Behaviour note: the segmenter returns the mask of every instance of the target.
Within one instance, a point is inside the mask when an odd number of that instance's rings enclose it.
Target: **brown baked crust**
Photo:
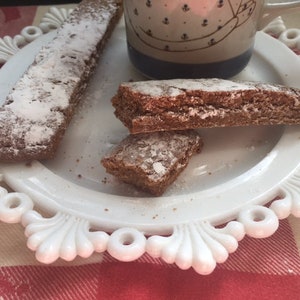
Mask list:
[[[116,96],[112,100],[116,115],[132,133],[148,132],[170,130],[181,130],[205,127],[245,126],[249,125],[300,124],[300,90],[279,85],[254,82],[234,82],[229,80],[215,79],[176,79],[169,80],[121,83]]]
[[[0,162],[12,162],[44,159],[48,159],[53,157],[68,125],[73,115],[75,109],[88,83],[88,80],[96,66],[100,53],[118,20],[121,15],[122,9],[121,0],[83,0],[74,10],[58,31],[56,37],[39,51],[34,61],[25,73],[18,81],[10,92],[4,104],[0,109]]]
[[[201,151],[203,144],[202,140],[197,131],[191,130],[185,131],[159,132],[131,135],[127,136],[124,140],[102,159],[101,161],[107,172],[117,177],[124,182],[134,185],[139,188],[156,196],[160,196],[172,182],[174,182],[187,165],[191,156],[195,153],[199,153]]]

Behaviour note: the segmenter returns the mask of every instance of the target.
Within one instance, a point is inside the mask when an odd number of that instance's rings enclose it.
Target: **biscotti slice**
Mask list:
[[[116,115],[132,133],[136,133],[169,130],[180,130],[204,127],[245,126],[247,125],[300,124],[300,90],[279,85],[255,82],[237,82],[219,79],[175,79],[171,80],[130,82],[121,84],[116,95],[112,100]]]
[[[187,165],[191,156],[195,153],[199,153],[202,148],[203,142],[197,131],[191,130],[186,131],[158,132],[133,135],[128,136],[118,145],[107,154],[101,161],[107,172],[117,177],[121,180],[137,187],[156,196],[161,195],[167,188],[179,175]]]
[[[5,102],[0,111],[0,161],[11,162],[38,159],[47,159],[53,157],[74,112],[75,108],[87,86],[88,80],[97,63],[100,52],[118,20],[122,10],[120,0],[83,0],[74,10],[58,31],[56,37],[39,51],[34,61],[25,73],[17,82],[14,87],[9,93]]]

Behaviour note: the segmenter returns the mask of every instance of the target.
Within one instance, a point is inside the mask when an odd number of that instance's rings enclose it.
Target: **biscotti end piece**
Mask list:
[[[52,158],[55,154],[60,142],[87,85],[90,77],[96,67],[100,53],[121,15],[122,10],[121,1],[117,0],[83,0],[72,12],[69,17],[58,30],[55,38],[41,49],[37,54],[34,61],[9,93],[3,105],[0,109],[0,162],[14,162],[45,159]]]
[[[190,158],[193,154],[198,153],[202,150],[203,142],[197,131],[191,130],[186,131],[158,132],[133,135],[127,136],[124,140],[102,159],[101,161],[107,172],[115,176],[121,180],[137,187],[156,196],[162,195],[171,183],[175,180],[188,164]]]
[[[115,114],[132,133],[150,132],[164,130],[180,130],[200,128],[258,125],[300,124],[300,90],[280,85],[245,81],[235,81],[212,78],[213,79],[190,79],[154,80],[124,83],[120,85],[117,94],[112,100],[115,110]]]

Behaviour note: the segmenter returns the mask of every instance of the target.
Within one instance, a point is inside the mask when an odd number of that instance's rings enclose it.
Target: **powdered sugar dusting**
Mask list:
[[[149,134],[130,135],[120,143],[117,147],[112,150],[112,152],[107,154],[107,158],[112,157],[127,169],[137,168],[142,170],[149,179],[155,181],[161,181],[176,165],[180,164],[181,159],[190,152],[190,156],[194,150],[191,150],[191,144],[197,145],[201,143],[201,139],[197,133],[192,131],[187,131],[177,132],[157,132]]]
[[[136,82],[124,83],[123,86],[127,86],[133,89],[137,92],[146,95],[154,97],[166,96],[171,97],[175,97],[184,94],[188,91],[196,91],[200,90],[206,92],[212,92],[225,91],[229,92],[236,91],[249,90],[253,90],[257,89],[256,82],[240,82],[215,78],[210,79],[182,79],[160,80],[161,81],[153,80],[140,82]],[[274,90],[275,91],[280,89],[273,85],[259,83],[262,87]]]
[[[34,124],[30,126],[29,131],[28,130],[25,134],[24,141],[25,139],[25,144],[29,145],[34,144],[40,143],[41,141],[41,137],[45,136],[46,138],[54,133],[52,128],[41,126],[38,124]]]
[[[116,14],[118,7],[115,0],[109,0],[105,2],[84,1],[72,13],[69,18],[57,32],[57,36],[39,51],[33,63],[15,85],[13,89],[9,94],[0,113],[0,127],[3,144],[18,146],[14,140],[18,138],[22,148],[40,146],[51,139],[59,128],[64,128],[66,120],[65,115],[72,101],[73,106],[80,97],[74,98],[74,91],[79,94],[79,85],[83,79],[87,77],[95,61],[90,66],[89,62],[97,51],[97,45],[106,32],[112,18]],[[16,149],[11,149],[12,153],[17,153]],[[6,132],[9,127],[11,136]]]
[[[160,162],[154,162],[153,165],[153,170],[158,174],[164,174],[166,173],[166,169],[164,165]]]
[[[27,73],[18,81],[13,90],[8,97],[9,104],[5,107],[20,118],[25,118],[31,122],[43,122],[48,119],[56,119],[59,125],[64,119],[62,111],[68,107],[70,95],[79,81],[84,69],[85,61],[91,55],[95,48],[99,38],[103,33],[102,25],[99,29],[96,22],[88,22],[84,20],[75,27],[68,23],[53,42],[41,50],[38,55],[34,65],[28,69]],[[84,32],[88,27],[90,34],[84,34]],[[32,142],[36,142],[36,136],[34,136]],[[29,137],[27,142],[31,143]],[[76,35],[73,34],[76,30]]]

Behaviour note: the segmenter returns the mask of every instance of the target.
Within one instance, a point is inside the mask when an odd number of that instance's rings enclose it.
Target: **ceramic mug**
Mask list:
[[[256,31],[260,29],[274,18],[281,14],[300,7],[300,1],[280,3],[269,3],[263,0],[124,0],[124,9],[128,50],[129,57],[133,65],[142,73],[150,78],[162,79],[173,78],[189,78],[212,77],[228,78],[238,74],[248,63],[252,54]]]

